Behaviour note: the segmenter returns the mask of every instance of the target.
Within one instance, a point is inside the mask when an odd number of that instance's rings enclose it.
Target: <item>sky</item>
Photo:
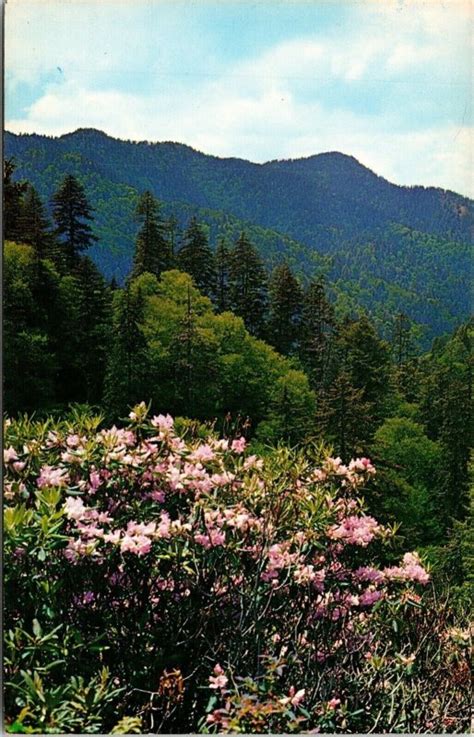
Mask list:
[[[179,141],[216,156],[235,156],[258,162],[274,159],[295,158],[336,150],[353,156],[379,174],[399,184],[434,185],[474,197],[473,159],[473,42],[474,0],[210,0],[8,0],[5,6],[5,127],[9,131],[58,135],[83,127],[95,127],[113,136],[132,140]]]

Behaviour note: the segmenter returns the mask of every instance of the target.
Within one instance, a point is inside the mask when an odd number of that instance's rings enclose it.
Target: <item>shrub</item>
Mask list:
[[[182,422],[183,434],[178,436],[171,416],[148,417],[144,403],[134,408],[125,427],[101,428],[101,418],[79,413],[67,421],[38,423],[25,418],[7,424],[5,442],[6,709],[10,731],[73,732],[194,732],[389,731],[393,732],[462,731],[468,722],[466,639],[463,629],[453,629],[448,608],[438,604],[437,611],[418,590],[428,585],[429,575],[415,552],[405,554],[399,565],[386,565],[393,532],[365,513],[361,492],[376,472],[368,459],[356,459],[345,467],[338,458],[314,458],[279,447],[263,459],[249,454],[244,438],[229,440],[193,433],[193,426]]]

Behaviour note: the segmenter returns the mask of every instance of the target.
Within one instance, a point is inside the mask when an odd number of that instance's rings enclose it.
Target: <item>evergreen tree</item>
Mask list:
[[[145,191],[140,198],[136,210],[136,216],[141,222],[141,226],[137,235],[132,275],[133,279],[145,272],[148,272],[159,277],[163,271],[172,268],[173,262],[170,244],[166,236],[166,227],[159,214],[159,203],[150,191]]]
[[[54,239],[51,232],[50,225],[45,213],[43,204],[35,189],[32,185],[28,184],[23,200],[23,204],[20,219],[21,241],[32,246],[38,259],[44,259],[53,256]]]
[[[217,372],[216,361],[216,348],[214,343],[198,324],[191,293],[192,286],[188,284],[187,291],[186,311],[179,323],[171,341],[169,352],[169,357],[173,372],[173,389],[174,409],[175,413],[191,417],[209,418],[213,416],[217,403],[216,399],[217,389],[215,382]]]
[[[370,423],[369,416],[370,408],[364,400],[364,393],[362,389],[354,387],[349,372],[343,368],[334,380],[318,409],[317,416],[317,425],[323,436],[334,443],[335,452],[346,461],[351,457],[367,450],[366,439],[369,435],[368,427]]]
[[[209,246],[207,237],[203,229],[199,224],[193,215],[185,232],[180,250],[178,256],[178,265],[181,270],[189,274],[200,291],[207,296],[214,295],[216,284],[215,285],[216,271],[215,258],[213,253]]]
[[[224,238],[220,238],[217,245],[216,252],[216,304],[218,312],[224,312],[230,308],[229,297],[229,280],[230,252]]]
[[[81,352],[81,368],[83,379],[83,399],[89,403],[98,403],[102,400],[104,382],[110,346],[112,329],[111,318],[111,303],[110,294],[104,279],[92,261],[88,258],[82,258],[78,266],[76,274],[79,285],[79,310],[81,318],[79,328]]]
[[[93,220],[92,209],[87,200],[83,186],[73,175],[67,175],[52,198],[53,216],[56,226],[56,235],[59,239],[64,249],[67,268],[71,269],[77,265],[80,255],[99,239],[92,232],[89,222]]]
[[[422,388],[421,411],[429,436],[440,443],[442,448],[442,463],[443,511],[447,520],[451,517],[463,519],[468,506],[469,462],[473,438],[472,387],[473,354],[472,350],[473,328],[469,324],[460,327],[453,336],[438,353],[432,352],[428,366],[426,379]]]
[[[337,347],[338,352],[337,361],[347,369],[352,386],[358,390],[362,390],[362,401],[368,405],[371,421],[367,429],[366,440],[369,440],[371,434],[386,416],[387,408],[387,402],[391,389],[391,376],[390,353],[388,344],[379,338],[375,328],[366,315],[355,321],[349,320],[340,328]]]
[[[302,315],[302,323],[300,353],[301,360],[310,378],[311,384],[315,390],[320,391],[327,387],[331,379],[330,372],[331,362],[334,356],[334,342],[336,331],[336,322],[333,307],[326,297],[324,278],[319,278],[310,283],[304,295]]]
[[[141,290],[134,287],[133,283],[127,283],[124,289],[116,290],[114,295],[113,334],[106,375],[105,384],[104,400],[107,408],[114,415],[124,412],[127,407],[150,397],[150,388],[148,380],[148,352],[147,343],[143,333],[142,326],[144,318],[144,301]]]
[[[243,232],[231,252],[229,273],[230,293],[230,303],[232,311],[237,315],[242,317],[249,332],[258,337],[263,336],[265,325],[265,316],[268,299],[266,270],[256,250]]]
[[[166,223],[166,229],[168,236],[169,247],[169,251],[171,262],[171,268],[173,268],[175,264],[176,256],[176,245],[179,232],[178,227],[178,222],[177,218],[172,214],[168,219]]]
[[[276,267],[272,272],[269,285],[269,315],[268,334],[270,343],[281,353],[285,355],[292,353],[296,349],[300,332],[303,293],[300,285],[288,265],[284,263]]]
[[[4,239],[21,242],[21,227],[22,199],[28,184],[27,182],[17,182],[13,181],[13,175],[16,167],[13,158],[4,160],[3,196],[4,206],[3,212],[4,216]]]

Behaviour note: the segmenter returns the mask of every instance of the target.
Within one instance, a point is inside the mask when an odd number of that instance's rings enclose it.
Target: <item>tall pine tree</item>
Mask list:
[[[178,256],[178,264],[180,269],[190,275],[201,292],[207,296],[211,297],[215,294],[216,281],[215,258],[213,253],[209,246],[207,237],[203,229],[193,215],[184,234],[183,241]]]
[[[13,180],[13,175],[16,167],[13,158],[4,160],[3,195],[4,207],[3,211],[4,221],[4,234],[5,240],[9,240],[21,242],[21,227],[22,199],[27,186],[27,182],[19,182]]]
[[[312,388],[319,392],[328,386],[332,377],[330,369],[333,356],[334,342],[336,331],[336,322],[333,308],[326,295],[324,278],[318,278],[310,283],[305,293],[303,303],[301,340],[300,345],[300,356],[303,364],[310,378]]]
[[[93,219],[93,210],[87,200],[83,186],[73,175],[67,175],[52,198],[53,216],[56,226],[56,234],[64,250],[66,265],[68,269],[75,268],[79,261],[80,255],[98,240],[94,234],[89,224]]]
[[[269,314],[268,335],[270,343],[281,353],[285,355],[293,353],[297,347],[300,332],[303,294],[299,283],[288,265],[284,263],[275,268],[271,275],[269,286]]]
[[[242,232],[231,253],[229,274],[230,288],[230,305],[233,312],[238,316],[242,317],[249,332],[258,337],[262,337],[265,329],[265,316],[268,302],[267,277],[263,263],[253,245],[248,239],[246,235]]]
[[[144,272],[148,272],[159,277],[163,271],[173,268],[173,261],[170,243],[167,237],[165,223],[160,217],[158,201],[150,191],[145,191],[140,198],[136,210],[136,217],[142,222],[136,238],[136,246],[133,265],[132,278],[136,278]]]
[[[229,294],[229,280],[230,252],[224,238],[220,238],[217,245],[216,252],[216,290],[215,299],[218,312],[223,312],[230,309]]]
[[[47,258],[53,255],[54,247],[54,238],[52,234],[50,224],[46,216],[43,204],[35,189],[32,185],[28,184],[23,200],[23,204],[20,218],[21,240],[34,248],[37,258],[42,259]]]
[[[104,399],[106,407],[113,416],[124,412],[127,407],[143,400],[148,400],[151,392],[149,384],[149,367],[147,343],[142,330],[142,326],[144,318],[144,301],[141,290],[132,284],[127,283],[124,289],[116,290],[114,296],[113,336],[106,374]]]

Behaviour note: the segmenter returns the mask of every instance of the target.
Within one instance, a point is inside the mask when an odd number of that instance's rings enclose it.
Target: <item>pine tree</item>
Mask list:
[[[133,288],[133,284],[127,283],[124,289],[116,290],[114,297],[113,337],[106,374],[104,398],[105,404],[113,415],[124,412],[126,408],[140,401],[149,399],[150,388],[148,378],[148,358],[147,343],[141,328],[144,317],[144,300],[140,289]]]
[[[186,310],[171,341],[169,352],[170,363],[172,367],[173,378],[172,382],[173,388],[174,412],[180,414],[191,417],[210,418],[215,413],[217,388],[215,382],[217,371],[215,346],[205,330],[200,329],[195,311],[191,292],[192,288],[188,285],[187,293]]]
[[[363,390],[354,387],[349,372],[343,368],[334,380],[319,406],[317,413],[317,426],[323,437],[327,438],[333,442],[335,451],[346,461],[352,456],[365,452],[367,447],[366,440],[369,434],[368,425],[370,424],[369,417],[370,408],[364,400]]]
[[[193,215],[185,232],[180,250],[178,256],[178,264],[180,269],[190,275],[193,279],[195,284],[202,293],[210,297],[214,295],[216,285],[215,281],[216,277],[215,258],[213,253],[209,246],[207,237],[204,231]]]
[[[4,239],[21,242],[21,226],[22,202],[23,196],[28,184],[27,182],[17,182],[13,181],[13,175],[16,167],[13,158],[4,160],[3,196],[4,206]]]
[[[229,280],[230,252],[224,238],[220,238],[217,245],[216,252],[216,304],[218,312],[223,312],[229,309]]]
[[[168,219],[166,223],[166,231],[168,235],[169,248],[169,252],[171,261],[171,268],[174,267],[175,262],[176,258],[176,246],[177,240],[179,233],[178,226],[178,222],[177,218],[172,214]]]
[[[79,310],[81,318],[79,329],[81,338],[81,367],[83,378],[83,399],[89,403],[97,403],[101,401],[112,332],[111,305],[110,295],[106,282],[92,261],[87,257],[81,259],[76,272],[76,277],[79,283]]]
[[[304,295],[302,315],[302,324],[300,348],[300,356],[303,364],[310,378],[311,386],[318,392],[327,387],[331,378],[330,373],[331,362],[334,354],[334,341],[336,333],[336,322],[333,308],[326,295],[324,278],[318,278],[310,283]]]
[[[230,293],[230,305],[233,312],[238,316],[242,317],[249,332],[258,337],[263,336],[265,327],[265,315],[268,301],[267,282],[267,275],[263,264],[256,250],[243,232],[231,252],[229,273]]]
[[[87,200],[82,184],[72,175],[67,175],[52,198],[53,216],[56,226],[55,233],[64,249],[67,268],[73,268],[77,265],[80,255],[98,240],[88,223],[93,220],[92,209]]]
[[[53,256],[54,250],[54,238],[51,232],[50,224],[46,216],[43,204],[35,189],[32,185],[28,184],[23,200],[23,204],[20,219],[21,238],[24,243],[33,246],[37,258],[42,259]]]
[[[268,335],[270,343],[282,354],[287,355],[295,351],[297,346],[300,332],[303,294],[299,283],[288,265],[284,263],[276,267],[272,273],[269,286],[269,316]]]
[[[391,389],[391,370],[389,345],[378,336],[374,326],[365,315],[357,320],[349,320],[340,328],[337,344],[337,360],[340,365],[344,365],[350,378],[351,385],[357,390],[362,390],[361,398],[369,409],[370,421],[366,429],[365,438],[368,442],[372,434],[385,417],[387,409],[387,402]]]
[[[136,216],[142,223],[136,238],[136,246],[132,274],[133,279],[145,272],[153,274],[159,278],[162,272],[173,267],[173,262],[170,244],[166,236],[166,227],[159,214],[159,203],[150,191],[145,191],[140,198],[136,210]]]

